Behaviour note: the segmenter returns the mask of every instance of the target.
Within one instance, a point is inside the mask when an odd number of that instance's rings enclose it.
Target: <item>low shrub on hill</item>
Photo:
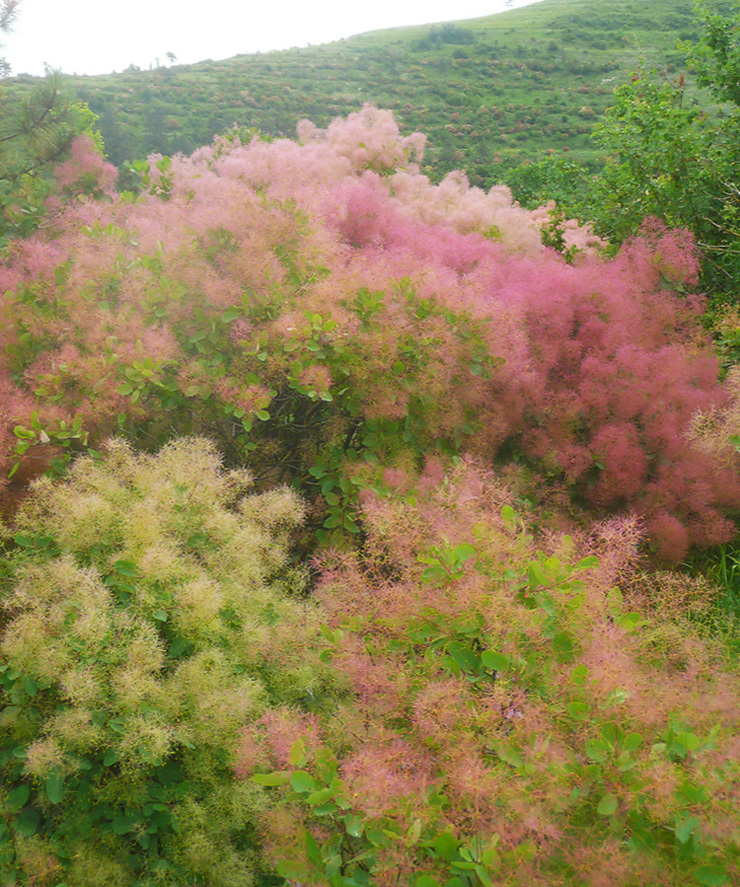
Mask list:
[[[200,887],[298,883],[347,887],[409,883],[413,887],[487,887],[501,883],[529,885],[730,885],[740,873],[737,665],[720,641],[698,634],[688,616],[702,611],[714,591],[707,583],[674,576],[661,581],[668,605],[655,608],[655,596],[635,571],[641,532],[638,521],[613,518],[574,538],[552,533],[536,541],[510,504],[510,492],[491,476],[463,461],[448,476],[431,460],[417,484],[399,468],[380,473],[357,513],[365,543],[358,552],[326,551],[311,569],[319,578],[313,600],[305,597],[305,573],[288,558],[288,537],[303,515],[301,503],[287,490],[247,496],[248,474],[223,469],[212,445],[194,438],[170,443],[156,456],[137,455],[117,440],[98,459],[79,459],[65,481],[39,480],[4,539],[0,663],[0,878],[4,883],[85,887],[188,884]]]
[[[563,248],[578,247],[574,265],[541,243],[543,215],[518,208],[505,187],[483,192],[455,173],[435,187],[415,167],[425,140],[418,134],[402,139],[391,114],[369,107],[320,131],[307,122],[299,127],[301,142],[222,139],[187,158],[153,158],[142,171],[141,194],[75,203],[58,227],[14,246],[0,270],[5,346],[0,359],[0,467],[14,478],[8,496],[49,465],[61,471],[73,452],[87,449],[115,431],[152,450],[178,433],[209,433],[233,466],[248,459],[261,483],[294,482],[310,496],[311,518],[327,541],[338,531],[358,533],[354,510],[369,465],[421,470],[426,458],[472,451],[490,465],[515,460],[537,481],[564,484],[576,505],[602,514],[634,511],[646,517],[655,549],[667,560],[680,560],[690,546],[721,543],[734,532],[729,518],[740,501],[735,452],[720,460],[688,439],[693,413],[722,407],[727,399],[710,346],[696,324],[702,301],[684,293],[696,278],[697,260],[691,237],[650,224],[611,261],[598,258],[588,231],[568,226]]]
[[[281,874],[307,884],[447,887],[502,884],[541,885],[731,884],[740,873],[740,837],[736,814],[740,788],[737,760],[738,700],[737,667],[720,644],[698,636],[686,615],[700,611],[713,590],[702,582],[673,576],[670,608],[636,610],[630,597],[641,531],[637,522],[618,518],[597,525],[582,539],[554,535],[537,543],[511,507],[507,490],[481,472],[463,465],[446,480],[430,469],[416,490],[400,475],[387,478],[395,492],[365,496],[361,517],[368,541],[360,555],[326,554],[318,596],[327,615],[323,656],[350,685],[354,694],[337,705],[285,713],[278,733],[272,720],[254,720],[244,731],[236,775],[263,788],[272,805],[264,818],[265,850]]]
[[[251,481],[246,471],[224,472],[211,444],[195,438],[170,444],[156,457],[136,455],[122,441],[109,444],[103,459],[79,459],[63,485],[40,480],[4,539],[0,671],[0,883],[78,887],[170,884],[253,885],[264,868],[254,821],[256,788],[232,778],[244,724],[325,686],[325,669],[312,648],[318,631],[315,606],[301,597],[305,576],[288,561],[287,536],[304,515],[300,502],[287,490],[247,496]]]

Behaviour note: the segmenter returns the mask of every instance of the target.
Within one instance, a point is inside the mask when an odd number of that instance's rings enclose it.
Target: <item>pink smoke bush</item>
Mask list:
[[[55,178],[62,193],[66,195],[85,194],[93,196],[112,195],[118,173],[114,165],[105,161],[89,136],[81,135],[74,139],[70,147],[69,157],[55,168]]]
[[[737,665],[685,622],[671,622],[621,596],[639,573],[639,522],[615,517],[574,538],[552,533],[540,548],[511,504],[511,493],[492,475],[467,462],[421,493],[404,491],[366,497],[363,509],[367,546],[355,554],[326,551],[319,561],[322,576],[315,596],[325,615],[323,656],[349,691],[318,707],[310,730],[284,732],[295,741],[290,754],[273,751],[267,759],[264,721],[246,727],[236,763],[238,778],[265,786],[265,806],[282,814],[265,816],[266,847],[279,872],[300,881],[326,883],[316,853],[302,851],[313,839],[322,848],[343,847],[343,873],[376,885],[426,877],[442,884],[465,868],[469,847],[493,884],[639,884],[648,870],[656,884],[699,884],[708,857],[730,884],[737,873],[735,817],[740,790],[736,762],[739,719]],[[688,857],[680,826],[693,816],[697,852]]]
[[[561,224],[565,250],[575,249],[577,254],[596,251],[603,249],[607,246],[607,242],[595,234],[591,226],[587,224],[583,225],[576,219],[566,219]],[[531,219],[543,229],[552,223],[553,213],[557,211],[555,201],[550,201],[543,206],[539,207],[531,212]]]
[[[651,223],[612,260],[599,258],[585,228],[571,241],[585,247],[574,267],[540,243],[541,214],[525,212],[502,186],[483,193],[456,172],[436,186],[418,171],[424,137],[402,137],[391,114],[368,106],[323,130],[301,123],[300,142],[222,139],[168,165],[151,158],[157,187],[136,199],[72,205],[55,231],[15,244],[0,268],[5,293],[0,310],[6,334],[1,370],[4,381],[2,474],[52,448],[32,426],[32,414],[47,438],[80,415],[93,441],[118,429],[158,441],[178,430],[214,433],[235,459],[250,458],[277,480],[337,471],[359,488],[367,479],[353,462],[364,456],[413,475],[427,458],[468,450],[492,465],[514,458],[542,481],[562,480],[578,505],[602,515],[635,512],[645,518],[661,555],[679,560],[691,544],[711,545],[729,539],[740,494],[736,463],[699,446],[688,435],[695,413],[722,409],[726,400],[715,357],[697,323],[702,301],[673,292],[695,281],[698,260],[690,235]],[[351,487],[335,477],[336,488],[310,481],[352,506]],[[16,426],[33,442],[27,458],[13,449]],[[92,172],[81,146],[72,164]],[[76,171],[60,169],[61,182],[74,182]],[[352,525],[344,511],[335,520]]]

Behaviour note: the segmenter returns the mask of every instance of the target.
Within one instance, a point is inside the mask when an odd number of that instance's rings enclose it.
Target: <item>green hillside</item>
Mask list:
[[[692,0],[547,0],[529,7],[453,24],[402,28],[373,32],[325,45],[145,71],[130,70],[114,75],[70,78],[73,89],[98,115],[110,158],[117,164],[155,150],[163,153],[190,152],[235,123],[274,136],[293,136],[297,120],[307,117],[321,126],[370,102],[393,110],[405,131],[420,130],[429,135],[428,171],[435,175],[463,166],[477,184],[489,184],[497,178],[497,170],[550,151],[586,161],[595,157],[589,136],[593,123],[611,100],[613,88],[643,60],[672,71],[682,64],[676,38],[692,38]]]

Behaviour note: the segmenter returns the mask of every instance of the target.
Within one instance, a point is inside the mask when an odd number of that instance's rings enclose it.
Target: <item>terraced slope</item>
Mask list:
[[[111,159],[116,163],[152,152],[189,152],[234,124],[257,128],[272,136],[294,135],[296,122],[306,116],[321,126],[370,102],[393,109],[405,130],[421,130],[429,136],[428,171],[436,177],[453,168],[465,168],[475,183],[486,185],[498,179],[503,169],[546,153],[566,154],[586,162],[597,156],[588,136],[595,120],[610,102],[613,88],[644,60],[669,72],[679,69],[683,58],[676,48],[678,38],[692,35],[692,0],[544,0],[538,4],[492,16],[444,25],[404,28],[373,32],[330,44],[147,71],[130,70],[116,75],[73,78],[73,89],[98,115]]]

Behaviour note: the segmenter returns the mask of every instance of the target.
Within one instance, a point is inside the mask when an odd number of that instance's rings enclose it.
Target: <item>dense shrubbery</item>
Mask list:
[[[222,140],[188,158],[154,159],[142,173],[142,191],[110,200],[77,202],[58,229],[14,245],[0,273],[6,341],[2,373],[0,461],[5,475],[15,472],[9,493],[49,466],[61,468],[71,454],[122,430],[139,446],[154,448],[179,432],[211,434],[232,465],[249,460],[262,482],[296,481],[312,498],[312,519],[322,522],[327,535],[338,529],[357,532],[352,510],[374,464],[419,470],[427,456],[472,451],[489,464],[514,461],[529,473],[529,486],[563,484],[576,504],[601,514],[635,510],[648,520],[654,544],[665,559],[681,559],[689,545],[724,542],[733,530],[727,516],[740,499],[733,457],[716,459],[687,438],[694,412],[722,407],[728,394],[717,382],[717,364],[695,321],[702,302],[679,292],[696,278],[696,257],[690,236],[651,225],[609,262],[592,254],[597,245],[587,229],[567,227],[562,247],[577,255],[573,266],[540,242],[548,213],[523,211],[504,187],[480,192],[455,173],[435,187],[413,166],[423,148],[423,136],[401,138],[391,115],[369,107],[321,132],[306,122],[300,129],[302,143]]]
[[[306,577],[288,561],[287,534],[302,519],[302,506],[288,490],[245,496],[251,482],[246,471],[223,472],[212,446],[195,439],[169,445],[156,457],[136,456],[122,441],[109,444],[104,460],[79,459],[63,485],[39,482],[5,541],[2,602],[5,627],[0,644],[0,877],[2,884],[91,886],[95,885],[164,884],[252,885],[261,865],[255,823],[255,788],[232,777],[243,724],[282,704],[295,704],[304,694],[321,691],[323,667],[310,647],[317,630],[316,607],[300,598]]]
[[[368,538],[362,555],[326,556],[318,596],[328,613],[324,656],[351,685],[355,696],[332,711],[322,706],[310,717],[295,711],[280,734],[258,720],[245,731],[237,773],[261,785],[277,803],[266,817],[266,846],[279,871],[304,883],[355,885],[415,884],[419,887],[507,884],[673,885],[726,884],[739,874],[740,840],[736,815],[740,786],[737,758],[738,701],[736,666],[717,644],[700,639],[686,617],[706,606],[711,589],[697,580],[678,578],[659,615],[629,609],[616,583],[629,589],[641,533],[635,521],[615,520],[597,524],[585,538],[551,536],[542,551],[508,503],[506,490],[468,465],[462,467],[446,481],[430,470],[415,492],[396,474],[394,494],[366,496],[361,516]]]
[[[401,469],[385,471],[382,494],[364,492],[360,515],[365,545],[356,553],[326,552],[313,567],[322,575],[313,602],[302,598],[305,576],[287,558],[287,535],[303,514],[298,500],[284,489],[246,497],[247,472],[222,470],[212,447],[198,439],[173,442],[157,456],[137,456],[120,440],[108,444],[101,459],[79,459],[64,482],[39,481],[6,535],[2,602],[6,621],[0,641],[0,873],[5,883],[89,887],[136,884],[244,885],[278,883],[270,871],[306,884],[489,887],[493,884],[619,884],[723,885],[740,874],[737,669],[720,642],[699,636],[688,619],[706,608],[713,589],[696,579],[666,578],[661,613],[640,601],[637,521],[605,521],[574,538],[552,534],[536,542],[510,504],[510,493],[491,477],[462,461],[447,478],[432,460],[416,485]]]
[[[548,208],[527,213],[501,188],[484,194],[456,173],[434,187],[414,167],[424,139],[401,138],[391,115],[370,107],[324,131],[302,124],[302,144],[226,138],[188,158],[153,158],[139,169],[138,193],[112,194],[108,168],[82,142],[59,173],[60,186],[89,196],[59,206],[60,224],[13,246],[3,267],[2,454],[8,512],[36,479],[4,537],[0,666],[0,871],[9,885],[238,885],[280,883],[281,879],[339,887],[407,883],[416,887],[489,887],[493,884],[636,884],[647,874],[655,883],[724,885],[738,874],[737,674],[716,622],[698,633],[715,593],[706,581],[672,575],[643,580],[636,569],[646,542],[668,561],[730,537],[737,502],[738,383],[734,375],[720,385],[717,361],[696,321],[702,301],[690,294],[698,264],[691,236],[651,222],[611,260],[601,259],[591,231],[569,224],[557,251],[541,244]],[[537,541],[512,507],[513,495],[536,504]],[[313,563],[288,554],[290,533],[303,551],[323,543]],[[245,464],[265,492],[248,496]],[[493,466],[511,490],[485,473]]]

